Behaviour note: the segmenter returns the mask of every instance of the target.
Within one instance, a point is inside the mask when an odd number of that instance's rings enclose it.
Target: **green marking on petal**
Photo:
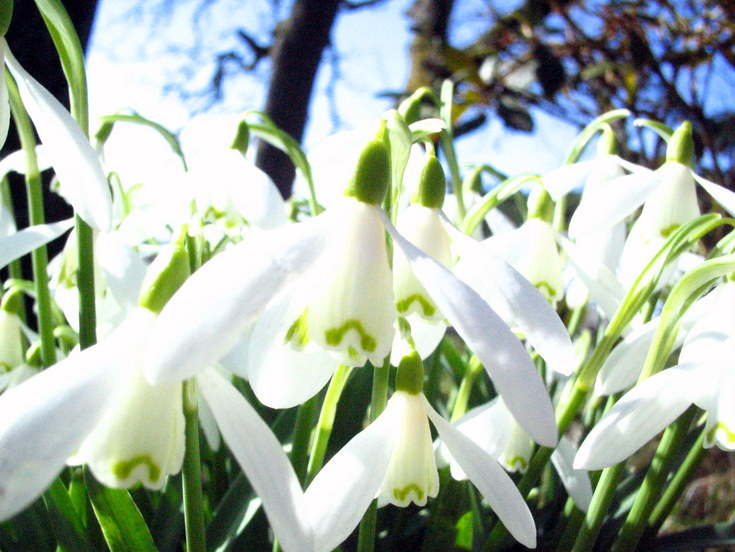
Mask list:
[[[421,306],[422,315],[426,317],[432,317],[436,312],[436,307],[427,299],[423,295],[416,293],[400,301],[396,302],[396,308],[399,313],[406,313],[413,303],[416,302]]]
[[[360,321],[356,319],[351,319],[344,322],[341,327],[329,329],[325,331],[325,339],[327,344],[335,347],[340,345],[345,335],[349,330],[353,330],[360,335],[360,346],[364,352],[373,352],[377,346],[377,340],[366,331]]]
[[[284,337],[284,343],[290,343],[294,349],[301,350],[308,344],[309,340],[307,325],[306,321],[307,309],[294,322],[287,331]]]
[[[416,495],[417,501],[422,502],[425,500],[425,494],[423,490],[417,483],[412,483],[402,488],[393,488],[393,494],[396,499],[403,503],[412,491]]]
[[[523,472],[527,471],[528,465],[526,459],[520,456],[510,457],[506,462],[509,468]]]
[[[116,478],[122,480],[126,479],[138,465],[147,465],[148,469],[148,476],[151,481],[156,481],[160,478],[161,468],[153,460],[149,455],[142,454],[134,457],[126,461],[120,461],[113,464],[112,471]]]
[[[0,373],[7,373],[11,371],[13,369],[12,368],[8,363],[4,362],[0,362]]]
[[[535,287],[547,298],[552,299],[556,296],[556,291],[555,287],[548,283],[549,282],[541,282],[535,283]]]
[[[735,444],[735,433],[726,425],[723,422],[719,421],[708,432],[706,436],[708,441],[711,442],[715,440],[715,434],[721,430],[727,435],[726,442]]]

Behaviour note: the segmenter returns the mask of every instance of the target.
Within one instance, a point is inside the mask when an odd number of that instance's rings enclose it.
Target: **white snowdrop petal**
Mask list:
[[[472,482],[476,486],[514,538],[527,547],[532,548],[536,547],[536,528],[532,515],[524,499],[511,479],[501,467],[475,443],[446,421],[426,401],[427,414],[452,455]]]
[[[563,436],[560,440],[557,449],[552,453],[551,460],[565,488],[577,507],[585,512],[589,509],[593,494],[590,479],[586,470],[576,469],[573,466],[574,459],[577,452],[575,445],[567,437]]]
[[[292,467],[280,444],[270,429],[232,384],[215,370],[210,368],[201,373],[197,379],[198,386],[213,414],[224,439],[256,492],[260,498],[269,521],[278,540],[285,552],[314,552],[313,533],[305,508],[303,493]]]
[[[692,176],[707,192],[713,198],[732,216],[735,216],[735,193],[722,186],[708,180],[692,172]]]
[[[66,197],[79,215],[96,230],[108,231],[112,223],[112,197],[108,183],[96,153],[85,135],[66,109],[57,100],[23,69],[7,48],[4,39],[0,38],[6,48],[6,64],[15,79],[24,105],[48,154],[55,171],[62,185]]]
[[[74,223],[73,218],[58,222],[28,227],[15,233],[5,237],[0,237],[0,268],[4,267],[11,262],[54,240],[70,229]]]

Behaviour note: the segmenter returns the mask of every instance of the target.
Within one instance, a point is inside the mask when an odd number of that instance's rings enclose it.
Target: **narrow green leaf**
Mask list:
[[[104,144],[112,131],[116,122],[123,122],[136,124],[148,127],[157,132],[164,139],[174,152],[181,160],[184,170],[188,170],[186,159],[177,136],[163,126],[133,111],[130,113],[119,113],[107,116],[101,117],[103,124],[94,136],[99,144]]]
[[[126,490],[107,488],[99,483],[90,472],[85,471],[85,479],[93,508],[111,552],[158,552],[148,528],[134,501]]]
[[[44,498],[60,550],[67,552],[77,552],[92,551],[93,548],[86,534],[83,522],[71,499],[67,490],[62,481],[58,477],[44,494]]]
[[[603,126],[615,120],[627,117],[631,114],[629,110],[625,109],[616,109],[605,113],[596,118],[584,128],[577,138],[566,160],[565,164],[571,164],[576,162],[579,158],[589,142],[597,132],[601,130]]]
[[[66,10],[60,0],[35,0],[37,7],[42,15],[58,53],[69,88],[72,114],[79,124],[84,132],[88,133],[87,90],[86,75],[84,61],[84,53],[78,36]]]

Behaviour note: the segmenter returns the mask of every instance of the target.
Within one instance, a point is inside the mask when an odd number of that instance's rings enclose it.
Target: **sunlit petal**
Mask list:
[[[319,347],[307,345],[305,349],[299,351],[285,339],[289,324],[299,316],[293,312],[293,294],[287,293],[274,301],[263,313],[258,320],[250,337],[248,353],[247,377],[258,399],[264,404],[272,408],[289,408],[308,400],[322,389],[336,369],[339,361],[336,356]]]
[[[636,383],[646,358],[660,319],[655,318],[627,335],[624,340],[617,344],[606,359],[599,371],[595,387],[595,393],[605,396],[625,390]]]
[[[397,403],[389,403],[385,411],[372,423],[348,442],[320,471],[305,492],[305,511],[310,517],[315,533],[315,552],[329,552],[346,539],[359,522],[381,485],[390,461],[396,435],[395,426],[398,414]]]
[[[731,216],[735,216],[735,193],[722,186],[708,180],[692,172],[692,176],[707,192],[713,198],[727,211],[729,212]]]
[[[556,201],[578,187],[584,185],[586,178],[597,162],[595,159],[566,165],[564,165],[542,176],[542,180],[544,188],[551,196],[554,201]]]
[[[396,246],[400,248],[409,260],[412,270],[445,316],[486,368],[498,391],[518,421],[536,442],[545,446],[556,446],[557,432],[552,404],[544,384],[524,347],[507,326],[479,295],[442,265],[433,260],[404,239],[392,226],[386,217],[384,222],[393,239]]]
[[[551,460],[564,486],[577,507],[583,511],[587,511],[591,502],[592,496],[592,489],[590,480],[586,470],[578,469],[574,469],[573,464],[577,450],[574,444],[567,437],[563,436],[560,440],[557,449],[552,453]]]
[[[574,467],[595,470],[614,465],[626,459],[671,423],[692,404],[691,390],[696,381],[696,366],[688,364],[673,367],[660,372],[638,384],[619,401],[614,406],[594,427],[582,444],[574,462]]]
[[[426,401],[426,409],[428,415],[451,454],[483,496],[512,535],[522,544],[530,548],[536,547],[536,532],[535,523],[526,502],[511,479],[501,467],[475,443],[446,421]]]
[[[70,229],[74,223],[73,219],[69,219],[59,222],[33,226],[26,228],[6,237],[0,237],[0,268],[4,267],[11,262],[54,240]]]
[[[76,211],[89,225],[98,230],[105,231],[109,229],[112,223],[112,197],[108,183],[96,153],[85,135],[66,109],[57,100],[23,69],[10,52],[3,38],[0,39],[6,48],[6,64],[15,79],[24,105],[35,126],[41,141],[46,147],[50,159],[63,188],[65,195]]]
[[[214,415],[225,441],[261,500],[268,519],[279,542],[286,552],[313,552],[313,535],[310,524],[305,515],[304,496],[292,467],[281,446],[270,429],[232,384],[211,367],[198,376],[198,386]]]
[[[104,342],[73,355],[4,393],[0,398],[0,457],[0,520],[4,520],[14,515],[36,499],[50,483],[95,425],[108,405],[109,398],[127,376],[121,352],[127,345],[133,328],[128,324],[121,327]]]
[[[565,376],[571,375],[577,363],[571,340],[564,325],[554,309],[536,287],[505,261],[467,236],[452,235],[459,248],[461,259],[456,271],[467,276],[467,280],[496,311],[507,314],[512,317],[512,321],[525,335],[529,342],[556,372]]]
[[[576,237],[603,227],[610,227],[619,222],[645,202],[661,182],[659,173],[650,171],[631,174],[612,180],[605,187],[596,187],[594,191],[587,193],[570,220],[569,233],[570,237]]]
[[[154,328],[144,366],[146,376],[153,384],[186,379],[205,367],[211,365],[235,346],[253,320],[294,275],[304,272],[319,256],[327,239],[323,231],[324,219],[320,216],[303,223],[288,225],[259,234],[257,239],[248,239],[217,255],[191,276],[171,299],[161,313]]]

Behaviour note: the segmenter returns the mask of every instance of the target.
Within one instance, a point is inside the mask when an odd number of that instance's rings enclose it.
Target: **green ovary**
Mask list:
[[[353,330],[360,335],[360,346],[363,351],[368,352],[373,352],[377,346],[377,342],[375,338],[366,332],[361,322],[356,319],[351,319],[346,321],[338,328],[333,328],[325,331],[325,340],[328,345],[336,347],[340,345],[345,335],[349,330]]]
[[[153,460],[149,455],[139,455],[130,459],[130,460],[115,462],[112,467],[112,471],[116,478],[122,480],[128,478],[134,469],[139,465],[147,465],[148,469],[148,474],[150,481],[156,481],[160,478],[161,468]]]
[[[412,491],[414,493],[418,502],[423,502],[425,495],[424,491],[416,483],[412,483],[400,489],[401,488],[393,488],[393,494],[396,499],[403,503]]]
[[[512,468],[520,471],[525,472],[528,467],[528,463],[523,457],[517,456],[511,458],[507,460],[507,465]]]
[[[422,313],[424,317],[430,317],[434,315],[436,311],[436,307],[427,300],[423,295],[416,293],[396,303],[396,308],[399,313],[406,313],[414,302],[418,302],[421,307]]]
[[[535,286],[543,295],[551,299],[553,299],[556,295],[556,289],[547,282],[538,282]]]

